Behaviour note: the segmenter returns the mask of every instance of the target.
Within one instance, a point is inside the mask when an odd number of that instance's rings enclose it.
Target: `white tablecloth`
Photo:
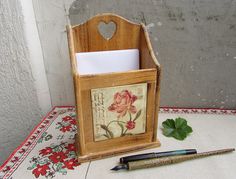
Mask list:
[[[118,163],[120,156],[84,163],[79,165],[76,160],[74,144],[74,134],[76,133],[75,118],[75,112],[73,107],[55,107],[30,134],[27,138],[12,154],[8,159],[0,168],[0,178],[24,179],[41,178],[63,178],[78,179],[82,178],[93,179],[97,178],[102,179],[106,178],[111,179],[118,179],[131,178],[139,179],[148,178],[171,179],[181,178],[182,179],[223,179],[231,179],[236,178],[236,152],[227,154],[189,161],[182,163],[160,167],[131,171],[124,171],[114,172],[109,170]],[[137,152],[132,154],[148,152],[158,152],[170,150],[174,150],[188,148],[195,148],[200,152],[211,150],[236,147],[236,110],[193,109],[161,108],[159,118],[158,137],[161,142],[161,147]],[[180,117],[186,118],[189,124],[193,129],[193,133],[183,141],[179,141],[172,138],[165,137],[161,132],[161,122],[169,118],[175,118]]]

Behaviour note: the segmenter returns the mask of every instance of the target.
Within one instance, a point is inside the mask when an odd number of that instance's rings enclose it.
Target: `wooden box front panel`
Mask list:
[[[152,142],[153,138],[153,129],[155,109],[156,82],[156,69],[146,69],[144,70],[140,70],[123,73],[112,73],[108,75],[88,75],[80,77],[80,94],[81,107],[78,108],[81,118],[79,118],[79,122],[83,130],[82,130],[84,134],[80,138],[82,137],[85,145],[80,147],[82,148],[81,154],[83,155],[95,152],[99,152],[121,147],[125,147],[131,145],[136,145],[145,143]],[[146,84],[146,100],[145,98],[146,105],[145,118],[146,116],[145,126],[145,130],[142,131],[141,129],[134,135],[126,135],[121,137],[117,136],[111,139],[105,140],[96,140],[95,129],[94,131],[93,109],[93,105],[92,100],[91,93],[94,89],[105,88],[109,89],[111,86],[113,90],[117,85],[117,89],[121,89],[128,85],[135,85],[142,86],[142,84]],[[133,118],[136,116],[132,116]],[[81,144],[83,145],[83,142]]]

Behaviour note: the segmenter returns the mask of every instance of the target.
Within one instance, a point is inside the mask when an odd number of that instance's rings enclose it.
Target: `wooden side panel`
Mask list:
[[[91,93],[90,90],[82,90],[81,100],[84,102],[81,104],[84,110],[83,113],[84,114],[82,119],[80,120],[83,122],[84,126],[84,130],[86,134],[85,133],[84,139],[85,143],[92,142],[94,139],[93,124],[92,107]]]
[[[156,87],[156,83],[155,81],[151,83],[148,83],[147,100],[147,114],[146,118],[147,120],[146,132],[153,132],[153,129],[155,117],[155,109],[156,111],[155,104]]]
[[[153,134],[153,141],[157,141],[157,135],[158,119],[159,112],[160,102],[160,91],[161,75],[161,69],[160,67],[157,71],[156,87],[155,102],[155,111],[154,116],[153,127],[154,125],[153,129],[154,133]]]
[[[140,54],[140,63],[141,69],[155,68],[159,69],[160,67],[160,66],[154,54],[149,37],[149,36],[146,30],[144,25],[142,24],[140,32],[140,48],[139,46]]]
[[[153,140],[156,141],[157,139],[157,133],[158,119],[158,115],[160,100],[159,101],[160,95],[160,82],[161,68],[159,63],[156,58],[154,53],[152,47],[149,37],[149,36],[145,28],[144,24],[141,24],[140,37],[140,49],[139,47],[140,53],[140,65],[142,69],[156,68],[157,72],[156,76],[155,95],[155,105],[153,105],[155,108],[155,113],[152,115],[154,116],[153,123],[153,129],[154,133],[153,136]]]

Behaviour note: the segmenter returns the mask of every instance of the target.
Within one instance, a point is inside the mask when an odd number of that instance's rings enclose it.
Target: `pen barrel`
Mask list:
[[[143,160],[131,162],[128,163],[128,169],[131,170],[146,168],[156,167],[166,165],[183,162],[189,160],[206,157],[213,155],[216,155],[231,152],[235,150],[236,149],[221,149],[223,150],[219,150],[207,152],[195,154],[185,155],[177,156],[173,156],[161,158],[157,158],[153,159]]]
[[[183,150],[179,150],[163,152],[155,153],[150,153],[135,155],[124,157],[120,158],[120,163],[127,164],[129,162],[137,161],[141,160],[145,160],[149,159],[165,157],[169,156],[184,155],[193,154],[197,153],[196,149],[185,149]]]
[[[155,153],[146,153],[148,154],[144,154],[129,156],[120,158],[120,163],[127,164],[129,162],[143,160],[156,158],[154,157],[156,156]]]

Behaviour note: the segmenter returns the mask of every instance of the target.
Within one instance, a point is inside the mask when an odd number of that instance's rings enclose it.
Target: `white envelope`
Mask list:
[[[115,72],[122,72],[139,69],[139,50],[137,49],[129,49],[125,50],[118,50],[108,51],[88,52],[76,53],[77,63],[77,68],[78,72],[80,75],[93,74],[97,74]]]

